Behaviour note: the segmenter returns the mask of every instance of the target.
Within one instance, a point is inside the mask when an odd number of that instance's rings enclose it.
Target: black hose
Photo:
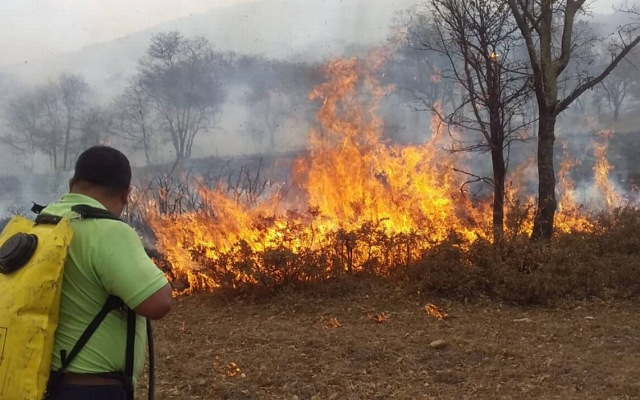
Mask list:
[[[153,335],[152,330],[151,321],[147,319],[147,327],[149,362],[149,371],[148,378],[149,376],[148,389],[148,400],[155,400],[155,361],[154,350]]]

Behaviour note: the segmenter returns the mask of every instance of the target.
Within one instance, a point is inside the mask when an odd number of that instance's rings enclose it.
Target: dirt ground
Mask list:
[[[640,304],[596,301],[567,304],[554,308],[522,309],[487,300],[471,304],[429,298],[387,285],[376,284],[333,288],[324,293],[291,294],[264,301],[224,301],[209,295],[197,295],[179,298],[172,314],[165,320],[155,324],[157,363],[156,399],[534,399],[640,399],[640,317]],[[451,315],[443,321],[428,314],[424,306],[430,302]],[[445,340],[443,347],[431,347],[432,342]],[[146,386],[146,377],[139,386]]]

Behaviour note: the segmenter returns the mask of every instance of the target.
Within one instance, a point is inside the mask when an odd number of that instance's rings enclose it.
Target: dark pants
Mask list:
[[[51,394],[52,395],[46,399],[48,400],[126,400],[126,393],[122,386],[114,385],[81,385],[63,384],[56,392]]]

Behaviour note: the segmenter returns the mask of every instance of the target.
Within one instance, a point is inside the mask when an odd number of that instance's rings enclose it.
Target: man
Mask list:
[[[105,219],[71,220],[74,233],[64,270],[61,298],[59,323],[56,333],[51,370],[56,372],[61,366],[61,354],[71,350],[92,320],[100,311],[109,295],[117,296],[137,314],[133,378],[134,387],[144,365],[147,341],[145,317],[154,320],[161,319],[170,311],[173,302],[170,284],[146,254],[140,239],[134,230],[121,221]],[[118,379],[96,375],[102,373],[121,372],[125,370],[125,355],[127,332],[126,314],[119,310],[110,312],[63,374],[61,382],[49,397],[54,400],[126,400],[125,384]],[[119,217],[128,201],[131,181],[131,169],[127,157],[116,149],[105,146],[95,146],[82,153],[77,160],[74,177],[69,182],[70,191],[56,203],[49,205],[40,213],[59,216],[69,213],[74,205],[82,204],[106,210]]]

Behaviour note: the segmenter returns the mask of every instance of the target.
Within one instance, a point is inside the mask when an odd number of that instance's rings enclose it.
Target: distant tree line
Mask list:
[[[231,89],[236,88],[244,93],[242,101],[251,111],[252,118],[244,125],[244,131],[260,149],[275,149],[277,135],[288,118],[312,120],[305,97],[322,78],[319,66],[216,51],[211,43],[203,37],[186,38],[178,32],[164,32],[153,36],[145,54],[139,59],[136,73],[130,79],[126,89],[108,104],[95,103],[90,86],[80,74],[64,74],[46,84],[33,87],[8,100],[3,115],[8,129],[0,137],[0,141],[24,158],[31,168],[36,152],[48,156],[52,170],[64,170],[72,168],[72,161],[81,149],[91,145],[116,141],[125,143],[130,150],[142,153],[148,164],[154,163],[157,146],[169,145],[177,162],[191,157],[197,136],[216,130],[218,117]]]

